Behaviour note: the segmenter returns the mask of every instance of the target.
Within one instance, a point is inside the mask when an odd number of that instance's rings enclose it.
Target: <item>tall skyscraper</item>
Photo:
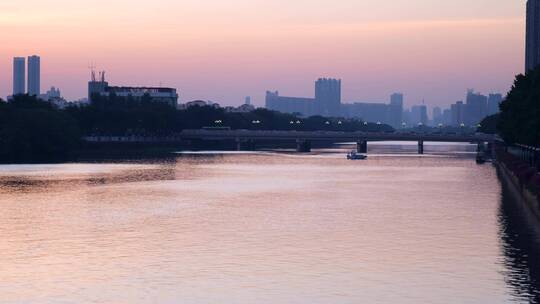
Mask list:
[[[439,107],[437,106],[433,108],[432,113],[433,124],[436,125],[443,123],[442,109]]]
[[[32,96],[32,95],[39,96],[40,94],[40,58],[41,57],[33,55],[35,56],[29,56],[28,59],[28,94]]]
[[[341,107],[341,80],[333,79],[322,78],[316,81],[315,90],[315,98],[317,110],[317,114],[325,116],[331,116],[335,117],[340,115]]]
[[[526,72],[535,68],[540,64],[540,0],[527,0],[526,25],[526,59],[525,66]]]
[[[465,109],[465,124],[470,125],[475,125],[479,123],[487,116],[488,110],[488,97],[479,93],[475,93],[471,88],[467,94]]]
[[[23,94],[26,92],[25,81],[25,72],[26,68],[25,59],[24,57],[15,57],[13,61],[13,95]]]
[[[451,106],[451,125],[456,126],[460,126],[460,125],[465,123],[465,106],[463,102],[464,101],[459,101],[452,105]]]
[[[403,94],[399,93],[393,93],[390,98],[390,102],[388,110],[388,117],[387,121],[392,127],[397,128],[401,127],[402,123],[404,122],[403,117],[403,108],[404,98]]]
[[[412,123],[417,124],[427,125],[428,121],[427,106],[423,105],[416,105],[411,108],[411,116]]]

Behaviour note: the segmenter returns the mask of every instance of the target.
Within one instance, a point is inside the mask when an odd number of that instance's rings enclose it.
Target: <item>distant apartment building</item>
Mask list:
[[[388,123],[388,119],[389,105],[381,103],[355,102],[353,103],[347,103],[342,105],[342,116],[349,118],[355,118],[360,119],[367,122],[373,122]]]
[[[139,101],[143,100],[147,97],[149,101],[154,102],[166,103],[177,108],[178,102],[178,97],[177,90],[173,88],[161,87],[141,87],[119,86],[109,86],[109,82],[105,81],[105,75],[103,71],[100,74],[99,80],[97,80],[94,73],[92,73],[92,79],[88,84],[88,98],[92,103],[92,100],[96,95],[109,97],[110,96],[116,96],[134,100],[135,101]]]
[[[452,125],[452,113],[451,109],[444,109],[442,113],[442,123],[447,126],[450,125]]]
[[[432,113],[432,117],[433,123],[435,126],[441,124],[443,124],[443,118],[442,109],[439,107],[437,106],[433,108]]]
[[[488,97],[479,93],[475,93],[473,90],[469,90],[467,94],[465,120],[465,124],[471,126],[476,125],[482,121],[487,115],[488,111]]]
[[[404,99],[404,95],[401,93],[393,93],[390,98],[390,102],[388,110],[388,116],[387,123],[393,127],[396,128],[402,127],[401,126],[404,121],[403,117]]]
[[[336,117],[340,115],[341,109],[341,80],[334,79],[328,78],[321,78],[316,81],[315,86],[315,94],[316,110],[316,114],[326,116],[332,117]]]
[[[13,60],[13,95],[24,94],[26,93],[26,87],[25,83],[26,79],[26,59],[23,57],[15,57]]]
[[[325,78],[319,78],[315,84],[315,98],[280,96],[279,91],[267,91],[265,100],[266,108],[268,109],[285,113],[297,113],[303,116],[307,116],[318,115],[336,117],[341,114],[341,80]]]
[[[428,123],[428,117],[427,106],[423,105],[416,105],[411,108],[411,119],[413,124],[418,124],[427,125]]]
[[[501,94],[489,94],[488,99],[488,115],[493,115],[500,112],[500,105],[503,100],[503,98]]]
[[[464,101],[459,101],[454,104],[451,105],[451,122],[450,124],[454,126],[459,126],[465,123],[465,106],[463,102]]]
[[[293,114],[294,113],[300,114],[302,116],[310,116],[316,114],[315,107],[316,109],[315,103],[316,103],[314,98],[290,97],[280,96],[278,91],[270,92],[272,91],[267,91],[265,101],[267,109],[280,112]]]
[[[540,64],[540,0],[527,0],[526,25],[526,39],[525,52],[526,50],[525,59],[525,70],[526,72],[535,68]]]
[[[32,96],[40,96],[40,78],[41,74],[40,63],[40,57],[35,55],[28,57],[28,94]]]

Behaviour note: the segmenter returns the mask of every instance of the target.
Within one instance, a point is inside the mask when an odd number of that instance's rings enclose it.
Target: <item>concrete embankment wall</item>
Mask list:
[[[540,206],[539,199],[536,195],[521,184],[517,176],[501,161],[496,161],[495,165],[497,169],[499,177],[501,180],[505,188],[515,201],[524,206],[538,222],[540,225]]]

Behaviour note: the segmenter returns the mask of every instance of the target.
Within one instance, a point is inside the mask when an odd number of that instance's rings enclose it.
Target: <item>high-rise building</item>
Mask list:
[[[454,126],[459,126],[465,123],[465,106],[463,102],[464,101],[459,101],[452,105],[451,106],[451,122],[450,124]]]
[[[341,80],[326,78],[321,78],[316,81],[315,88],[315,99],[316,103],[317,113],[324,116],[331,116],[336,117],[340,115],[341,109]]]
[[[526,48],[525,61],[525,68],[526,72],[535,68],[540,64],[540,0],[527,0],[526,25],[526,43],[525,50]]]
[[[33,56],[29,56],[28,59],[28,94],[32,96],[32,95],[39,96],[40,94],[40,57],[35,55]]]
[[[413,124],[418,124],[427,125],[428,121],[427,108],[425,105],[416,105],[411,108],[411,119]]]
[[[442,109],[439,107],[437,106],[433,108],[432,113],[433,124],[436,125],[442,124],[443,122]]]
[[[478,93],[475,93],[472,89],[467,92],[466,106],[465,117],[465,124],[470,125],[475,125],[479,123],[487,116],[488,110],[488,97]]]
[[[443,109],[442,119],[442,123],[445,125],[452,125],[452,113],[451,109],[445,109],[444,111]]]
[[[488,99],[488,115],[493,115],[499,112],[500,111],[499,107],[503,99],[502,95],[500,94],[489,94]]]
[[[401,127],[402,123],[404,122],[403,117],[403,108],[404,98],[403,94],[399,93],[393,93],[390,98],[390,102],[388,112],[388,117],[387,121],[392,127],[397,128]]]
[[[26,93],[25,81],[26,81],[25,73],[26,69],[25,58],[23,57],[15,57],[13,61],[13,95],[24,94]]]

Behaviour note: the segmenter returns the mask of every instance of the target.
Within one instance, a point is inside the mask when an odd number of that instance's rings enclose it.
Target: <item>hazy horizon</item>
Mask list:
[[[344,0],[333,4],[331,8],[320,0],[292,1],[233,0],[229,1],[157,0],[143,4],[124,0],[69,1],[65,0],[28,0],[22,3],[12,0],[5,0],[0,5],[0,30],[4,35],[4,44],[0,51],[0,97],[10,95],[12,90],[12,57],[39,54],[42,58],[42,93],[52,86],[59,87],[68,101],[85,97],[90,73],[88,67],[93,62],[99,70],[105,70],[110,84],[117,85],[171,86],[178,89],[181,103],[196,99],[211,100],[222,104],[240,105],[246,96],[251,96],[256,105],[263,105],[265,90],[277,90],[284,96],[313,96],[313,82],[320,77],[334,77],[343,79],[343,102],[363,101],[386,102],[392,92],[404,92],[407,105],[420,104],[423,99],[431,106],[448,104],[464,98],[468,87],[484,93],[497,92],[504,94],[510,89],[515,75],[522,72],[524,67],[524,29],[525,1],[486,1],[395,0],[386,4],[373,0]]]

